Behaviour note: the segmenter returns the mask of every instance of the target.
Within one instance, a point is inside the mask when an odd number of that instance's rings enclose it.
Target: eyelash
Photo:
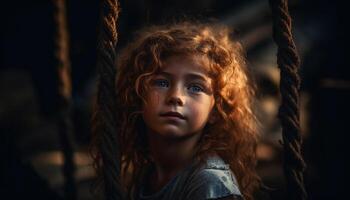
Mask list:
[[[205,90],[203,88],[196,84],[191,84],[188,88],[188,89],[193,88],[199,89],[196,91],[192,91],[190,92],[199,93],[197,92],[202,92]]]
[[[170,85],[168,80],[164,79],[157,79],[152,81],[154,86],[163,88],[164,87],[169,87],[169,85]],[[195,93],[204,92],[204,88],[197,84],[191,84],[186,88],[191,91],[189,92]],[[191,88],[195,88],[197,90],[191,90]]]
[[[152,81],[154,86],[160,87],[164,87],[165,86],[161,84],[165,84],[163,83],[167,84],[167,87],[169,87],[169,82],[165,79],[157,79]]]

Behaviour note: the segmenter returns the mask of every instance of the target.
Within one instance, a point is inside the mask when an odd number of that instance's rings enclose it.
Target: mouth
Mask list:
[[[181,113],[175,112],[165,112],[167,113],[163,113],[159,115],[163,117],[174,118],[178,118],[184,120],[185,118]]]

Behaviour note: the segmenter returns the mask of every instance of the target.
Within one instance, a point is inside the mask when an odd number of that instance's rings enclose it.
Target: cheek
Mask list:
[[[209,103],[200,103],[202,104],[197,103],[195,106],[191,106],[189,112],[190,110],[191,115],[194,120],[195,121],[192,123],[198,124],[196,123],[200,124],[204,123],[205,124],[208,119],[210,111],[211,111],[212,105]]]
[[[149,92],[146,98],[146,103],[147,103],[146,107],[148,105],[150,106],[159,105],[159,104],[161,100],[160,98],[161,98],[160,94],[157,92],[156,92],[152,91],[154,92]]]
[[[149,92],[145,99],[146,101],[143,107],[143,110],[147,116],[148,115],[157,112],[158,108],[161,104],[162,98],[160,94],[156,92]]]
[[[210,99],[211,100],[205,99],[207,100],[203,102],[200,104],[195,105],[197,106],[192,106],[192,109],[190,109],[191,114],[194,119],[196,119],[197,120],[193,123],[206,123],[208,120],[210,113],[213,108],[213,106],[214,102]]]

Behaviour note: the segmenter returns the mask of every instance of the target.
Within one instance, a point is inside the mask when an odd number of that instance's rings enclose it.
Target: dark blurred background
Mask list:
[[[58,133],[57,113],[59,113],[58,77],[54,59],[54,35],[55,27],[52,1],[28,1],[20,0],[3,2],[1,7],[0,92],[0,138],[1,144],[0,199],[21,199],[25,198],[46,199],[64,199],[63,191],[64,179],[62,172],[63,159]],[[290,12],[293,19],[293,34],[302,61],[300,73],[302,78],[301,95],[301,121],[303,142],[303,153],[307,166],[305,174],[305,185],[310,199],[338,199],[345,194],[346,178],[347,136],[348,132],[345,126],[349,118],[350,82],[348,69],[345,65],[346,47],[346,6],[339,0],[329,1],[323,0],[315,1],[289,0]],[[145,0],[125,0],[120,3],[122,8],[119,20],[119,38],[117,49],[121,48],[132,39],[132,33],[142,27],[152,24],[166,23],[182,19],[194,19],[223,23],[235,29],[235,35],[245,47],[249,66],[253,72],[259,88],[257,106],[259,117],[262,123],[262,135],[258,150],[258,172],[267,188],[256,194],[257,199],[283,199],[286,195],[285,182],[282,169],[281,138],[281,130],[277,115],[279,103],[279,71],[276,65],[276,46],[272,40],[271,25],[271,16],[267,0]],[[99,1],[66,0],[72,87],[72,121],[74,128],[76,183],[79,200],[98,199],[99,195],[92,195],[91,184],[96,180],[88,152],[92,98],[96,91],[96,53],[97,35],[99,28]]]

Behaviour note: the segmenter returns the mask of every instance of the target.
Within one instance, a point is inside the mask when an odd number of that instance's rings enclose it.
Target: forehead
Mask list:
[[[207,57],[199,55],[175,55],[166,59],[163,66],[161,67],[161,71],[166,72],[173,73],[171,74],[177,75],[195,73],[200,74],[204,76],[209,76],[209,62],[207,58]]]

